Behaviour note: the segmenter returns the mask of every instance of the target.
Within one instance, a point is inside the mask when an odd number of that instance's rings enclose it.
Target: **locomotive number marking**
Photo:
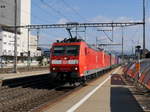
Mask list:
[[[68,61],[67,60],[63,60],[62,63],[63,64],[68,64]]]

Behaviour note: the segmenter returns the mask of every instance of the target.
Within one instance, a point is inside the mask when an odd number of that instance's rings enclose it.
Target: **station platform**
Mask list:
[[[25,72],[11,73],[6,73],[0,74],[0,80],[7,80],[11,79],[20,78],[26,77],[39,75],[46,74],[50,73],[49,70],[38,70],[36,71],[29,71]]]
[[[82,89],[78,90],[55,103],[51,105],[47,106],[48,107],[41,111],[44,112],[144,112],[143,108],[140,105],[130,90],[134,86],[127,85],[124,81],[121,76],[122,72],[122,68],[120,67],[112,71],[89,83],[84,87]]]

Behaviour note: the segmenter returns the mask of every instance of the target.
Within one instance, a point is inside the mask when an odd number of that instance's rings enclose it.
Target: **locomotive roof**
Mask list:
[[[104,49],[96,47],[96,45],[92,44],[91,45],[86,43],[83,39],[79,39],[76,37],[72,38],[67,38],[69,39],[65,38],[63,38],[65,39],[61,41],[57,40],[56,43],[63,43],[61,44],[65,43],[66,45],[66,43],[70,44],[73,43],[71,44],[76,43],[85,42],[88,46],[88,47],[97,51],[103,51],[108,54],[114,55],[114,54],[107,52],[109,51],[104,51]]]
[[[60,41],[58,40],[55,42],[60,43],[68,43],[75,42],[79,42],[83,41],[84,43],[84,40],[83,39],[79,39],[76,37],[72,38],[67,38],[69,39],[65,38],[63,39],[65,40]]]
[[[97,51],[103,51],[107,54],[111,54],[112,56],[116,56],[115,54],[108,52],[110,51],[105,51],[104,49],[97,47],[95,47],[97,46],[93,44],[89,45],[91,44],[87,44],[89,48],[93,49]]]

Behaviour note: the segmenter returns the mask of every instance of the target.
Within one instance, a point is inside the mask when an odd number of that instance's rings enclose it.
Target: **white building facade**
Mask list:
[[[11,31],[4,29],[3,30],[3,26],[14,26],[14,17],[15,9],[14,0],[0,0],[0,56],[2,57],[6,56],[13,57],[14,55],[14,33],[13,28]],[[28,29],[23,29],[23,28],[18,30],[17,39],[17,56],[22,56],[20,57],[27,56],[28,50],[30,51],[30,54],[33,54],[32,57],[36,56],[40,56],[42,54],[38,51],[37,50],[37,44],[34,43],[37,43],[37,39],[36,36],[29,35],[29,41],[28,38]],[[17,25],[23,26],[26,25],[30,25],[31,23],[31,0],[17,0]],[[32,44],[36,45],[34,47],[30,47],[31,43]],[[29,50],[28,48],[29,45]]]
[[[38,48],[38,43],[37,36],[31,35],[30,36],[30,42],[28,43],[30,43],[29,47],[30,51],[30,56],[32,57],[36,57],[41,56],[41,51],[37,50]]]

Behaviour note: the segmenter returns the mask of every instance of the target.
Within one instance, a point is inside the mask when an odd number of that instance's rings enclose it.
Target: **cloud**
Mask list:
[[[112,22],[112,20],[107,17],[101,16],[97,16],[88,20],[90,21],[88,22]]]
[[[126,17],[119,17],[114,21],[117,22],[133,22],[134,20],[132,18]]]
[[[90,19],[89,18],[89,22],[138,22],[142,20],[134,20],[133,18],[122,16],[123,17],[118,17],[114,19],[113,19],[109,17],[101,16],[98,16],[94,17]],[[150,22],[150,17],[149,20]]]
[[[60,40],[60,41],[64,39],[64,37],[58,37],[54,40]]]
[[[70,21],[66,20],[68,19],[62,18],[59,20],[58,20],[57,24],[64,24]]]

